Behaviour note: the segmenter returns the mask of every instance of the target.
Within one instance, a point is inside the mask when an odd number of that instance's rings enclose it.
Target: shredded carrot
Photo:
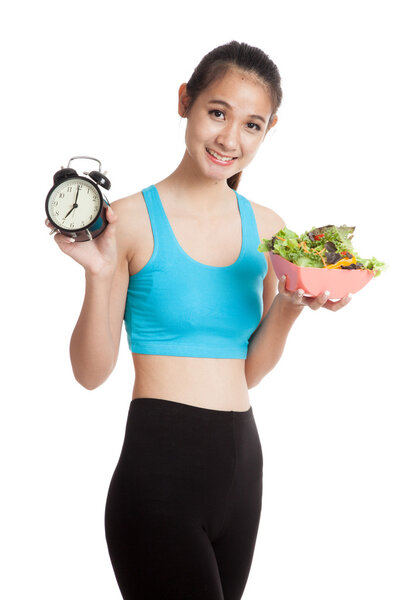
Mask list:
[[[307,247],[306,244],[305,240],[304,242],[303,240],[302,245],[304,252],[309,253],[310,253],[310,252]]]
[[[277,237],[276,235],[277,239],[283,240],[281,241],[286,241],[285,238],[278,236]]]
[[[325,267],[327,266],[324,258],[321,251],[318,251],[314,248],[312,248],[312,251],[319,255]]]
[[[304,240],[300,243],[298,243],[298,247],[302,249],[304,252],[309,253],[311,252],[307,249],[306,242]]]

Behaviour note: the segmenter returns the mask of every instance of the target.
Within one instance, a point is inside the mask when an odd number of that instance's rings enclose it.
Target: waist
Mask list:
[[[250,404],[247,383],[245,375],[245,359],[223,359],[153,355],[132,353],[135,371],[135,381],[133,391],[133,397],[154,397],[215,410],[230,410],[241,411],[248,410]]]

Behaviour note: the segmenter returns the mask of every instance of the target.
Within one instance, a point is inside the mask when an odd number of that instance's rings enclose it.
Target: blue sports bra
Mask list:
[[[253,210],[250,202],[236,191],[242,226],[242,244],[239,257],[232,265],[219,267],[203,264],[190,257],[178,243],[165,212],[156,185],[152,185],[142,190],[152,227],[154,246],[151,258],[141,270],[129,278],[124,318],[129,347],[133,353],[158,355],[246,359],[249,339],[260,322],[263,310],[263,280],[267,273],[268,267],[264,254],[258,251],[260,240]]]

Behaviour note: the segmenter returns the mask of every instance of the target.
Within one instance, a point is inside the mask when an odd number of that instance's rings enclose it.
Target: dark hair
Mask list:
[[[219,77],[223,77],[228,70],[232,67],[246,71],[256,76],[269,92],[272,108],[272,112],[267,126],[271,123],[282,100],[281,79],[277,66],[261,49],[234,40],[226,44],[217,47],[205,55],[195,69],[187,84],[187,93],[191,99],[184,114],[188,114],[190,107],[195,101],[198,95]],[[241,176],[242,170],[226,180],[230,188],[237,190]]]

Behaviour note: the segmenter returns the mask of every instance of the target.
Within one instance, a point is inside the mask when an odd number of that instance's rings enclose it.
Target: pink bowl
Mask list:
[[[290,262],[279,255],[270,251],[269,254],[276,274],[279,279],[282,275],[286,274],[286,288],[290,291],[294,291],[302,288],[307,295],[314,297],[322,293],[326,290],[330,291],[329,299],[339,299],[345,296],[349,293],[355,293],[364,287],[374,275],[373,270],[361,269],[333,269],[309,267],[301,267]]]

